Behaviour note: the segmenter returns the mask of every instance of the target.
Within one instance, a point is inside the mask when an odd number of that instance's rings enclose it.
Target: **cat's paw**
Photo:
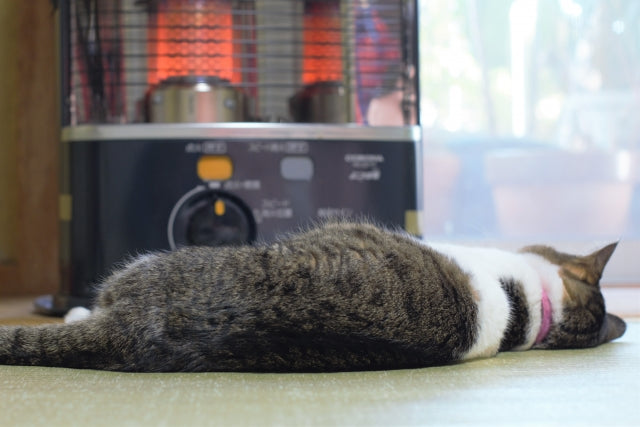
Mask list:
[[[65,323],[69,323],[85,319],[91,315],[91,311],[83,307],[74,307],[65,315],[64,320]]]

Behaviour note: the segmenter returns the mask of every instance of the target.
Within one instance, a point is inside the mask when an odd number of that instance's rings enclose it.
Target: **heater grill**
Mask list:
[[[71,0],[61,2],[61,23],[69,29],[66,40],[62,40],[64,112],[64,125],[143,122],[147,121],[320,122],[366,124],[368,106],[372,99],[394,91],[402,91],[404,124],[410,124],[415,115],[415,26],[413,20],[415,3],[411,1],[367,0],[252,0]],[[198,109],[193,115],[179,110]],[[234,111],[221,114],[221,107]]]

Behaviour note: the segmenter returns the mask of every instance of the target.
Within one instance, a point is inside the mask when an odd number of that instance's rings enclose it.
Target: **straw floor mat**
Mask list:
[[[560,426],[589,425],[640,426],[640,321],[629,321],[626,334],[616,342],[593,349],[570,351],[533,351],[501,354],[496,358],[474,361],[451,366],[412,370],[328,374],[255,374],[233,373],[181,374],[132,374],[51,368],[0,366],[0,426],[88,426],[166,425],[171,426],[253,426],[270,425],[295,426],[510,425],[556,425]],[[0,317],[0,323],[42,323],[52,319],[8,313],[6,309]]]

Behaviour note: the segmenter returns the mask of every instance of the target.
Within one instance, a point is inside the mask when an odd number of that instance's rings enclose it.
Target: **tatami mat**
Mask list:
[[[501,354],[496,358],[443,367],[414,370],[327,374],[130,374],[50,368],[0,366],[0,426],[147,425],[192,426],[206,425],[229,426],[292,425],[344,426],[359,425],[544,425],[640,425],[640,323],[633,320],[624,336],[616,342],[593,349],[573,351],[535,351]]]

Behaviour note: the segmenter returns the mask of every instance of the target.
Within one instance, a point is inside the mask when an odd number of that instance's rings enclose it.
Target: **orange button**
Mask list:
[[[218,180],[226,180],[231,178],[233,171],[233,165],[231,159],[227,156],[203,156],[199,158],[197,165],[197,173],[200,178],[205,181]]]
[[[219,199],[215,201],[214,206],[214,211],[217,216],[222,216],[225,214],[226,208],[224,201],[220,199]]]

